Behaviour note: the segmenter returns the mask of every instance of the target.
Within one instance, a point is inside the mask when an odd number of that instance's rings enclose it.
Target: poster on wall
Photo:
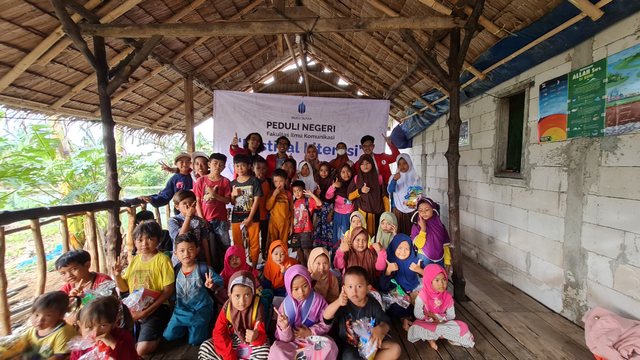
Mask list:
[[[469,133],[469,121],[471,120],[465,120],[461,122],[459,140],[459,146],[467,146],[471,143],[469,143],[470,138]]]
[[[621,134],[640,129],[640,44],[584,67],[540,84],[538,131],[538,141],[542,143],[587,136],[592,137]]]

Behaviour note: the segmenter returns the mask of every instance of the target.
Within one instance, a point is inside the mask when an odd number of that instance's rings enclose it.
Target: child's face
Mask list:
[[[300,174],[302,177],[306,177],[310,175],[310,170],[308,165],[306,163],[302,168],[300,172]]]
[[[319,176],[324,179],[325,179],[329,176],[330,172],[328,167],[325,165],[324,165],[320,167],[319,172]]]
[[[188,198],[181,201],[180,202],[176,207],[183,216],[186,216],[188,209],[191,205],[195,203],[195,199],[189,198]]]
[[[389,233],[393,232],[392,224],[390,223],[386,220],[382,220],[380,226],[380,227],[384,233]]]
[[[418,207],[418,211],[419,215],[423,220],[427,220],[431,218],[433,215],[433,210],[431,206],[426,202],[422,202]]]
[[[232,304],[237,310],[242,311],[248,308],[252,304],[254,295],[250,287],[245,286],[241,285],[234,285],[229,296]]]
[[[257,135],[253,134],[248,138],[246,140],[248,149],[253,153],[257,150],[261,143],[260,137]]]
[[[85,279],[90,275],[90,261],[83,265],[76,262],[70,262],[67,266],[58,268],[58,271],[60,275],[66,283],[76,284]]]
[[[285,179],[279,176],[275,176],[274,178],[273,176],[273,183],[276,189],[277,188],[284,188],[286,181]]]
[[[365,251],[367,248],[368,242],[367,235],[364,233],[360,233],[356,238],[354,241],[352,247],[353,245],[354,250],[358,251],[359,252]]]
[[[180,158],[176,163],[177,168],[179,169],[180,173],[187,174],[191,166],[191,162],[190,158],[183,157],[185,158]]]
[[[402,260],[406,260],[410,255],[410,246],[408,242],[407,241],[403,241],[396,249],[395,254],[398,259]]]
[[[317,150],[313,147],[308,147],[306,151],[307,158],[311,160],[313,160],[317,159],[317,154],[318,156]]]
[[[228,262],[231,267],[235,269],[239,268],[241,265],[241,260],[239,256],[235,255],[231,255],[229,258]]]
[[[439,273],[434,279],[432,282],[433,289],[441,293],[445,291],[446,291],[447,285],[446,277],[443,273]]]
[[[362,162],[360,165],[360,170],[364,173],[368,173],[371,171],[372,167],[371,163],[368,161],[362,161]]]
[[[273,251],[271,255],[274,262],[279,265],[283,263],[285,259],[285,254],[284,250],[282,246],[277,246]]]
[[[87,321],[83,323],[80,321],[78,321],[78,325],[80,329],[80,332],[83,338],[87,338],[94,339],[99,336],[105,334],[109,334],[116,324],[110,323],[105,320],[101,320],[96,324],[92,324]]]
[[[372,141],[369,140],[367,141],[361,145],[361,148],[365,154],[371,155],[375,146]]]
[[[304,301],[308,296],[310,292],[310,286],[307,280],[303,277],[298,275],[292,280],[291,287],[291,296],[296,300],[300,301]]]
[[[263,163],[256,163],[254,167],[255,176],[261,179],[262,179],[266,177],[267,168],[267,164]]]
[[[208,162],[205,158],[201,157],[197,157],[194,162],[194,170],[201,176],[208,174],[209,167]]]
[[[145,234],[143,234],[135,240],[135,246],[138,253],[143,254],[155,254],[156,250],[159,240],[155,237],[150,237]]]
[[[285,162],[281,167],[282,169],[286,171],[289,176],[295,172],[295,170],[294,165],[290,162]]]
[[[314,273],[326,274],[329,270],[330,267],[329,260],[325,254],[318,256],[315,260],[313,264],[313,269],[312,269]]]
[[[279,154],[285,154],[286,152],[289,148],[290,147],[287,141],[283,139],[279,140],[276,146]]]
[[[352,216],[350,221],[351,227],[355,228],[356,227],[362,227],[362,219],[358,216]]]
[[[345,276],[344,283],[344,288],[347,295],[350,300],[356,304],[362,303],[366,298],[367,293],[370,291],[371,287],[367,282],[365,278],[361,276],[352,274]]]
[[[240,176],[246,176],[249,170],[249,165],[245,163],[235,163],[234,165],[234,169],[236,173]]]
[[[221,174],[225,167],[225,163],[223,161],[214,159],[209,162],[209,165],[211,169],[211,173],[217,176]]]
[[[398,162],[398,169],[401,173],[405,173],[409,170],[409,166],[407,162],[404,158],[401,158]]]
[[[292,192],[295,199],[303,199],[304,195],[302,187],[296,186],[297,187],[293,187]]]
[[[350,180],[352,175],[351,169],[347,166],[343,166],[345,167],[342,167],[340,175],[342,180],[345,181],[345,182]]]
[[[31,316],[31,322],[33,327],[40,331],[50,329],[59,324],[59,323],[63,318],[64,314],[61,314],[58,310],[54,309],[42,309],[34,312]]]
[[[179,260],[185,265],[191,265],[195,263],[196,255],[199,253],[200,249],[195,243],[192,243],[183,241],[178,244],[175,249],[174,253]]]

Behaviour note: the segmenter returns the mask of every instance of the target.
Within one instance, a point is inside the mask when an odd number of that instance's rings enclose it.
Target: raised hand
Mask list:
[[[348,252],[350,250],[350,246],[349,242],[345,239],[342,239],[339,249],[344,253]]]
[[[159,164],[161,165],[161,169],[164,171],[169,172],[174,172],[174,169],[170,167],[170,166],[163,161],[160,161]]]
[[[217,195],[218,185],[213,186],[215,187],[208,186],[210,185],[205,185],[207,190],[207,192],[213,196]]]
[[[382,133],[382,135],[386,143],[391,146],[391,142],[390,138],[385,135],[387,134]]]
[[[375,251],[378,252],[382,251],[384,249],[382,245],[378,242],[374,243],[373,242],[372,246]]]
[[[279,186],[277,187],[273,190],[272,195],[273,197],[277,197],[283,190],[283,186]]]
[[[427,229],[426,220],[419,216],[418,214],[419,219],[418,223],[420,227],[421,231],[426,233],[427,231]]]
[[[284,330],[288,328],[290,324],[289,325],[289,321],[286,315],[280,313],[277,307],[274,306],[274,310],[277,315],[277,323],[280,329]]]
[[[97,341],[101,341],[112,349],[115,349],[116,345],[116,342],[114,337],[109,333],[104,333],[104,334],[97,336],[96,336],[95,340]]]
[[[342,185],[340,181],[334,181],[332,185],[332,187],[334,187],[336,189],[340,188]]]
[[[305,338],[309,336],[313,335],[313,334],[309,328],[305,325],[302,325],[302,326],[298,328],[293,330],[293,331],[295,338]]]
[[[343,284],[341,292],[337,300],[335,300],[339,302],[340,306],[346,306],[348,303],[348,297],[344,288],[344,286]]]
[[[369,193],[370,189],[371,188],[367,186],[365,182],[362,188],[361,187],[361,191],[364,195],[365,194]]]
[[[245,341],[248,343],[250,343],[254,341],[258,338],[259,334],[258,329],[257,331],[258,325],[261,323],[258,321],[256,321],[255,325],[253,330],[246,330]]]
[[[78,283],[76,287],[75,287],[69,291],[69,296],[72,297],[80,297],[84,295],[84,289],[88,284],[89,286],[91,282],[89,280],[87,283],[83,283],[81,280],[80,283]]]
[[[388,261],[386,261],[387,265],[386,272],[385,272],[387,276],[389,276],[394,272],[399,270],[397,263],[391,263]]]
[[[204,284],[206,288],[212,289],[216,286],[212,279],[212,278],[209,272],[206,272],[205,277],[206,279]]]
[[[393,180],[397,181],[401,178],[401,174],[399,171],[394,175]]]
[[[320,281],[322,277],[322,275],[319,271],[315,271],[310,273],[311,279],[316,281]]]
[[[307,189],[305,189],[304,191],[303,189],[303,194],[307,196],[310,196],[310,198],[313,194],[313,192]]]
[[[242,190],[240,188],[236,188],[236,186],[233,186],[232,191],[232,196],[237,197],[242,195]]]
[[[120,257],[116,257],[116,262],[112,265],[111,270],[112,275],[116,277],[120,277],[122,275],[122,271],[124,267],[124,259],[120,259]]]
[[[232,146],[237,147],[238,145],[238,137],[237,132],[236,132],[231,144]]]
[[[391,228],[392,228],[392,232],[394,236],[395,237],[398,233],[397,226],[393,224],[390,224]]]
[[[186,215],[185,217],[193,217],[196,213],[196,202],[192,202],[194,203],[189,204],[187,208]]]
[[[412,263],[410,266],[410,270],[411,270],[417,273],[422,275],[423,274],[423,270],[421,266],[422,261],[423,260],[419,259],[418,263]]]

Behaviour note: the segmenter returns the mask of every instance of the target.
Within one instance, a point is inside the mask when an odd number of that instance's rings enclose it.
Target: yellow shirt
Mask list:
[[[282,220],[288,219],[291,220],[293,212],[293,200],[288,198],[288,191],[279,193],[276,197],[272,196],[269,196],[266,202],[266,209],[270,211],[271,219]]]
[[[26,346],[27,352],[29,348],[34,351],[37,351],[41,358],[48,358],[55,355],[69,354],[71,350],[66,349],[67,342],[71,340],[76,335],[76,331],[72,326],[65,323],[63,323],[52,332],[42,337],[38,336],[36,328],[29,328],[25,333],[20,336]]]
[[[423,255],[424,255],[422,249],[424,246],[426,242],[426,233],[422,231],[420,231],[420,233],[415,237],[414,241],[414,245],[418,248],[418,252]],[[451,265],[451,258],[449,246],[444,246],[444,264],[447,265]]]
[[[164,287],[174,283],[175,279],[174,270],[170,258],[159,251],[153,258],[146,262],[142,260],[142,254],[136,255],[130,263],[122,277],[126,281],[131,293],[143,287],[147,289],[159,292],[163,291]]]

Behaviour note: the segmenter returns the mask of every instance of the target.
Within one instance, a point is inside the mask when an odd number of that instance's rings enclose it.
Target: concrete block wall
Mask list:
[[[460,147],[460,215],[463,252],[482,265],[553,310],[578,323],[586,310],[594,306],[604,307],[627,317],[640,319],[640,132],[600,138],[582,138],[546,144],[537,144],[538,90],[541,83],[640,43],[640,12],[622,21],[581,44],[527,71],[463,105],[461,109],[462,120],[470,119],[470,146]],[[523,159],[523,179],[500,178],[494,175],[497,138],[497,96],[527,81],[531,83]],[[445,116],[413,139],[413,148],[409,150],[418,173],[422,173],[427,195],[442,205],[442,220],[448,227],[447,163],[444,156],[449,136]]]

